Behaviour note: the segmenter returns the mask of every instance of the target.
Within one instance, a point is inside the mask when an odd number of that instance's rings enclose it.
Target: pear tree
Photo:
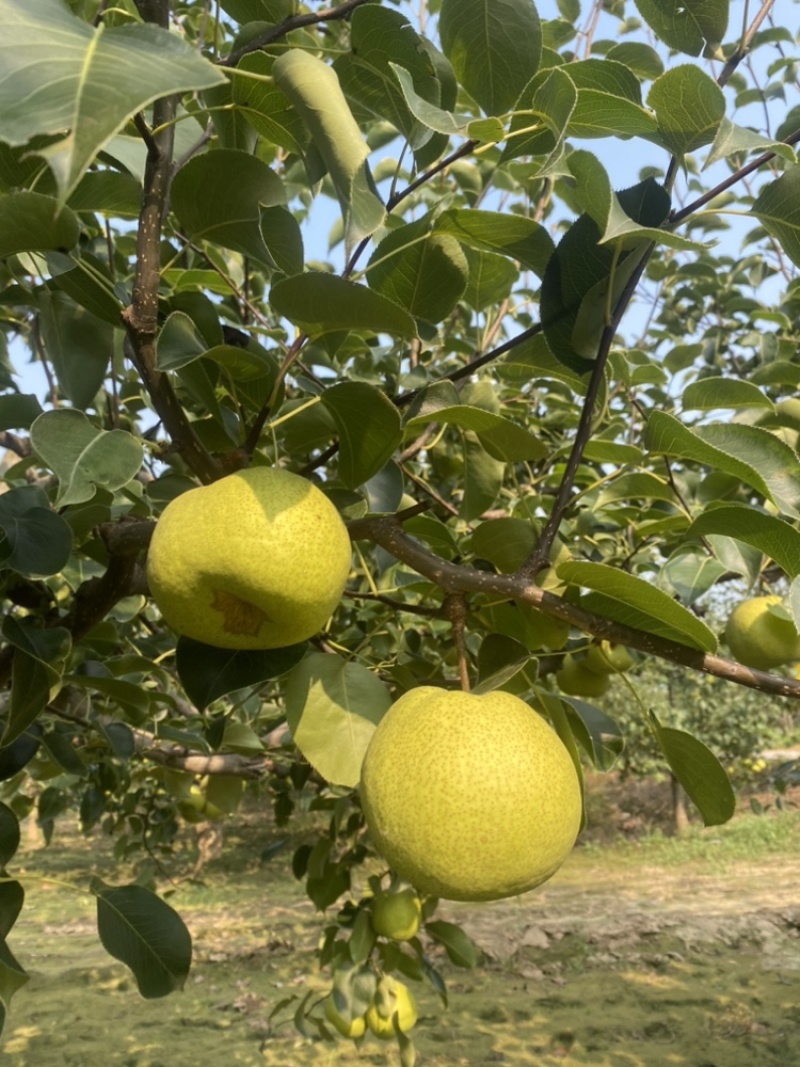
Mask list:
[[[454,964],[473,966],[479,951],[459,927],[436,917],[436,899],[414,867],[393,872],[368,831],[359,786],[365,753],[390,707],[400,701],[474,699],[501,718],[510,701],[548,734],[554,789],[568,780],[567,850],[580,824],[580,769],[612,767],[630,726],[688,794],[708,827],[730,819],[736,802],[712,729],[650,705],[638,677],[651,665],[749,690],[778,718],[800,697],[793,668],[800,617],[799,359],[800,108],[791,104],[799,59],[795,0],[769,0],[734,17],[726,0],[434,0],[429,4],[347,0],[327,8],[310,0],[119,0],[0,0],[0,374],[2,643],[0,653],[1,1018],[28,975],[12,948],[26,883],[16,858],[22,818],[35,819],[55,850],[62,818],[109,838],[137,878],[109,885],[86,871],[103,946],[130,967],[143,997],[161,997],[185,985],[193,949],[177,896],[165,901],[152,855],[168,856],[194,814],[232,815],[243,802],[284,827],[308,805],[318,814],[318,836],[295,849],[291,868],[321,916],[320,958],[328,985],[281,1005],[309,1040],[395,1041],[404,1067],[414,1063],[415,985],[446,991],[425,946],[442,945]],[[732,582],[746,599],[770,598],[766,657],[742,656],[705,609]],[[288,482],[308,493],[293,511]],[[493,757],[508,759],[501,724]]]

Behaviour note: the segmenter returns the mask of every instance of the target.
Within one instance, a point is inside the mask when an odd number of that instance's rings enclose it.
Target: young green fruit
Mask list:
[[[178,633],[213,646],[236,649],[266,649],[296,644],[317,632],[337,606],[350,569],[351,549],[348,533],[335,507],[317,487],[295,474],[272,468],[254,468],[236,472],[210,485],[192,489],[170,502],[158,520],[148,553],[147,571],[151,592],[167,623]]]
[[[599,644],[592,644],[589,648],[584,662],[587,669],[597,674],[621,673],[627,671],[634,666],[634,660],[624,646],[604,640]]]
[[[418,1018],[415,1002],[408,988],[402,983],[389,976],[383,976],[375,1000],[366,1012],[366,1023],[374,1035],[383,1040],[390,1040],[396,1036],[394,1022],[396,1015],[398,1028],[405,1034],[412,1029]]]
[[[326,1019],[343,1037],[356,1038],[363,1036],[366,1030],[366,1017],[358,1016],[349,1021],[337,1010],[333,995],[329,995],[325,1000],[324,1013]]]
[[[382,892],[376,895],[372,903],[370,911],[371,924],[376,934],[395,940],[408,940],[414,937],[418,931],[421,919],[421,902],[417,894],[413,889],[408,888],[397,892]]]
[[[445,899],[473,901],[497,899],[527,892],[553,875],[571,850],[580,826],[582,803],[578,777],[570,755],[552,728],[522,700],[500,690],[481,695],[421,686],[403,695],[383,717],[371,739],[362,767],[361,798],[372,841],[391,867],[420,891]]]
[[[556,680],[559,687],[562,691],[570,695],[585,697],[598,697],[604,694],[610,687],[610,673],[596,673],[592,670],[582,661],[576,659],[569,653],[564,657],[561,668],[556,672]]]
[[[800,658],[800,640],[791,621],[771,612],[769,607],[781,604],[782,598],[776,594],[748,599],[738,604],[729,617],[725,631],[725,639],[734,658],[744,665],[761,670],[769,670]]]

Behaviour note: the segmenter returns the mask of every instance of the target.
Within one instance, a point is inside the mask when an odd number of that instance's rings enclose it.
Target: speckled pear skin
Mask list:
[[[300,476],[274,468],[259,467],[236,472],[212,484],[187,491],[169,503],[157,523],[148,553],[147,572],[151,593],[167,624],[180,634],[217,647],[237,649],[268,649],[296,644],[318,632],[338,604],[349,573],[352,548],[347,530],[332,502],[314,485]]]
[[[372,841],[389,865],[421,892],[451,900],[480,901],[505,898],[528,891],[550,878],[570,853],[580,828],[583,801],[577,773],[566,747],[542,717],[520,699],[499,690],[482,695],[421,686],[403,695],[388,711],[374,733],[362,765],[361,798]]]

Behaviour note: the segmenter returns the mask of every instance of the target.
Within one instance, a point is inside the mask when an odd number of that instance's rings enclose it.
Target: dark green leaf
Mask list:
[[[109,323],[97,318],[60,291],[43,289],[38,294],[40,328],[46,354],[52,362],[58,383],[65,396],[78,408],[90,407],[108,372],[114,349],[115,331]]]
[[[27,983],[30,977],[24,970],[16,959],[4,939],[0,944],[0,1029],[4,1023],[10,1006],[10,1002],[15,992]]]
[[[734,814],[736,803],[734,791],[720,762],[704,744],[690,734],[680,730],[661,726],[655,715],[651,711],[650,718],[657,740],[673,774],[700,812],[705,826],[714,826],[727,822]]]
[[[37,416],[42,413],[42,409],[36,396],[32,394],[12,393],[0,396],[0,430],[17,429],[28,429]]]
[[[449,922],[437,920],[425,923],[425,930],[435,941],[444,947],[450,960],[454,965],[465,968],[474,968],[480,960],[481,952],[460,926]]]
[[[255,686],[271,678],[278,677],[291,669],[303,657],[306,647],[305,643],[272,650],[234,650],[215,648],[182,636],[178,639],[176,653],[176,665],[182,686],[194,705],[201,710],[220,697],[230,692]]]
[[[11,808],[0,802],[0,870],[4,870],[16,853],[20,842],[20,831],[18,818]]]
[[[404,308],[366,287],[334,275],[320,272],[312,272],[285,279],[272,286],[270,300],[276,311],[291,321],[311,337],[350,329],[383,332],[402,337],[416,337],[416,329],[413,318]]]
[[[327,389],[322,396],[322,402],[331,413],[336,423],[340,449],[338,476],[345,486],[352,489],[361,485],[383,468],[399,444],[402,437],[398,410],[379,389],[365,383],[344,382]]]
[[[8,194],[0,197],[0,258],[21,252],[55,250],[65,253],[76,246],[80,233],[80,223],[73,211],[66,207],[60,207],[56,199],[34,192],[21,191]],[[0,118],[0,131],[3,122]]]
[[[108,886],[98,878],[92,878],[91,889],[97,899],[97,923],[100,940],[108,953],[128,966],[134,974],[141,995],[147,999],[162,997],[184,986],[191,965],[192,944],[189,932],[177,912],[158,896],[141,886],[134,884],[117,887]]]
[[[442,0],[439,21],[439,30],[443,51],[451,63],[460,82],[486,114],[496,116],[512,109],[520,93],[537,70],[542,51],[542,30],[537,12],[530,0]]]
[[[487,452],[497,460],[511,462],[541,459],[547,454],[547,448],[542,442],[522,427],[499,415],[481,408],[462,404],[438,409],[433,416],[427,413],[411,418],[405,425],[409,428],[423,427],[433,420],[474,432]]]
[[[435,222],[435,232],[453,235],[461,243],[477,250],[497,252],[519,262],[522,267],[529,269],[541,277],[554,248],[553,240],[545,228],[533,220],[522,216],[482,210],[451,209],[438,217]]]
[[[5,940],[17,919],[24,903],[25,893],[23,886],[17,881],[5,881],[0,883],[0,940]]]
[[[12,489],[0,496],[0,524],[5,540],[0,543],[0,567],[6,567],[31,577],[54,575],[61,571],[68,561],[72,546],[72,531],[62,517],[50,509],[46,494],[36,486],[21,486]]]
[[[763,187],[750,210],[759,218],[766,230],[776,238],[787,255],[796,266],[800,266],[800,164],[791,167],[779,178]]]
[[[785,521],[745,505],[726,505],[707,509],[694,521],[687,531],[687,536],[702,537],[711,534],[721,534],[752,545],[766,556],[773,559],[791,579],[800,575],[800,531]]]
[[[722,91],[712,78],[694,65],[687,64],[672,68],[659,77],[652,85],[647,98],[648,105],[656,112],[659,141],[672,153],[681,157],[713,141],[725,113],[725,101]]]
[[[697,57],[705,49],[709,54],[713,54],[723,39],[727,30],[729,0],[636,0],[636,5],[641,15],[661,40],[671,48]]]

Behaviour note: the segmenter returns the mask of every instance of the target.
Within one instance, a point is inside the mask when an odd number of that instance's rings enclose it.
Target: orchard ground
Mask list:
[[[590,783],[590,810],[598,814],[595,825],[614,823],[619,831],[613,843],[590,826],[583,842],[552,882],[518,900],[478,906],[442,904],[442,916],[457,918],[481,947],[485,958],[474,971],[458,970],[436,956],[449,987],[450,1009],[445,1015],[431,991],[415,988],[421,1019],[415,1034],[422,1067],[476,1067],[493,1064],[592,1067],[748,1067],[800,1063],[800,809],[792,803],[756,816],[743,809],[731,824],[671,839],[658,830],[670,820],[669,787],[649,783],[634,789],[600,776]],[[323,923],[287,866],[294,839],[267,864],[258,863],[261,851],[281,840],[281,833],[252,812],[227,825],[225,858],[209,861],[200,883],[176,876],[172,901],[187,921],[195,941],[195,961],[185,992],[159,1001],[142,1001],[129,972],[104,954],[96,938],[91,897],[62,888],[65,881],[85,886],[89,864],[108,881],[122,880],[101,838],[71,837],[52,851],[36,849],[19,854],[29,900],[9,942],[32,979],[14,998],[0,1051],[7,1067],[202,1067],[207,1064],[279,1067],[388,1067],[398,1062],[395,1046],[369,1040],[358,1052],[346,1040],[330,1044],[303,1040],[294,1030],[289,1009],[270,1028],[269,1015],[281,999],[326,987],[326,976],[315,970],[313,954]],[[192,866],[188,836],[184,873]]]

